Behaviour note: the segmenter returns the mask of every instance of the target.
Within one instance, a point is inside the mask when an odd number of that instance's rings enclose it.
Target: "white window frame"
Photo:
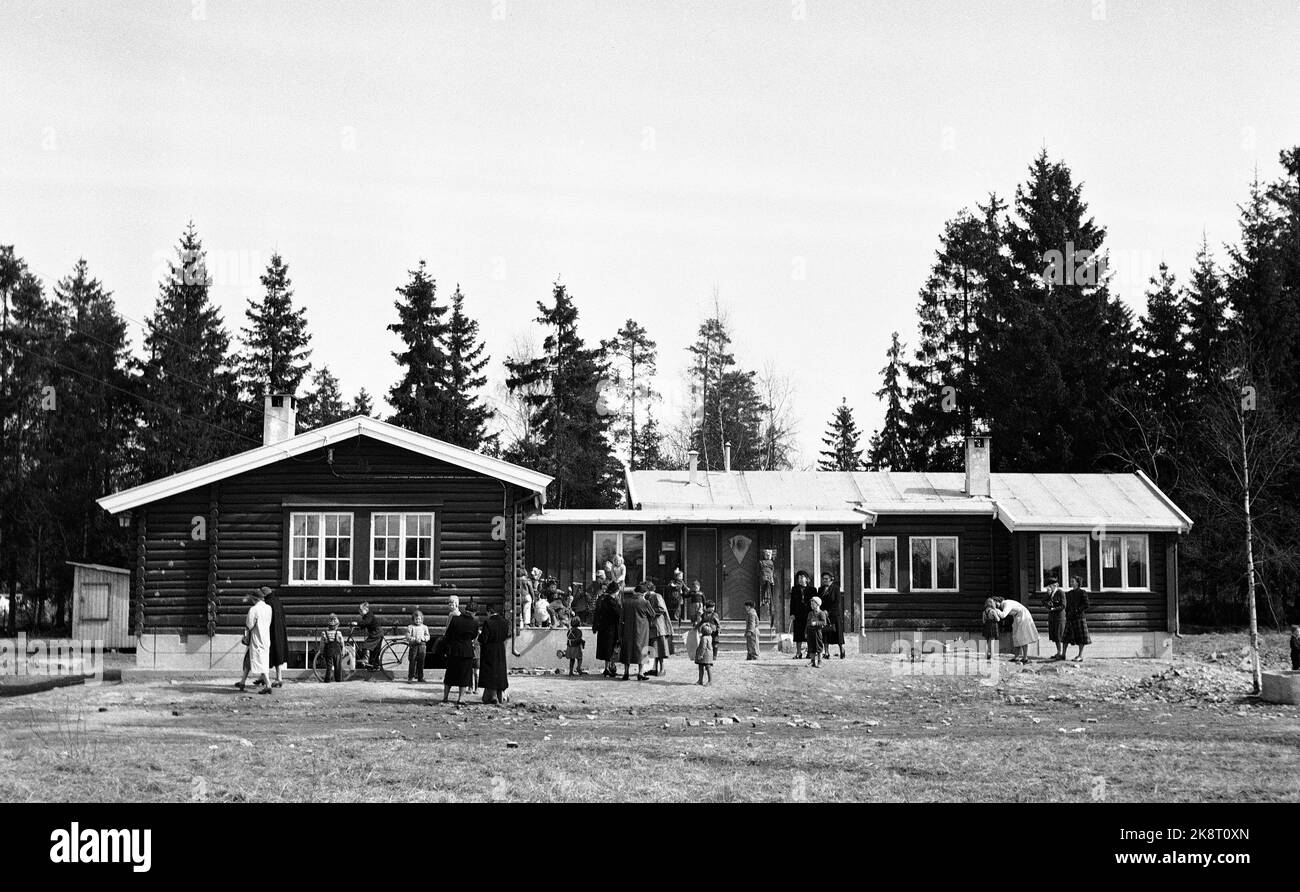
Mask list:
[[[796,571],[793,557],[795,552],[794,543],[797,536],[809,536],[813,537],[814,561],[815,566],[810,572],[815,574],[811,582],[814,589],[819,588],[821,575],[825,570],[822,564],[821,549],[821,536],[833,536],[838,539],[840,556],[839,565],[835,570],[835,583],[839,586],[842,596],[845,590],[844,565],[844,548],[843,533],[839,531],[827,530],[792,530],[790,537],[790,551],[789,584],[793,586]]]
[[[960,580],[960,535],[932,535],[930,536],[909,536],[909,570],[910,592],[959,592],[961,587]],[[938,587],[937,541],[951,539],[955,542],[954,587]],[[927,586],[917,586],[917,580],[912,576],[913,562],[913,542],[928,540],[931,546],[931,577]]]
[[[437,573],[437,523],[436,512],[431,510],[397,511],[380,510],[371,513],[368,548],[370,585],[395,586],[432,586],[436,583]],[[379,516],[397,516],[401,518],[399,536],[398,579],[376,579],[375,574],[375,560],[388,561],[392,559],[385,556],[377,557],[375,553],[375,519]],[[407,557],[406,547],[409,536],[407,526],[409,518],[425,516],[430,518],[430,576],[428,580],[419,579],[409,580],[405,578]],[[390,535],[385,535],[385,539],[395,538]]]
[[[624,536],[642,536],[642,574],[641,579],[637,580],[624,579],[624,585],[634,585],[640,582],[644,582],[647,577],[649,559],[648,552],[648,535],[646,530],[592,530],[592,576],[594,580],[597,570],[604,570],[603,565],[597,567],[597,551],[596,544],[599,537],[608,537],[612,536],[616,538],[616,554],[624,555],[623,540]]]
[[[898,555],[898,536],[869,536],[863,538],[863,563],[862,578],[864,591],[873,592],[897,593],[899,576]],[[878,587],[876,577],[876,542],[888,540],[894,543],[894,586],[888,588]]]
[[[356,531],[355,518],[352,512],[338,511],[292,511],[289,518],[287,550],[287,584],[294,586],[332,586],[351,585],[355,571],[356,561],[355,535]],[[343,517],[348,518],[349,532],[347,539],[349,543],[349,572],[346,579],[324,580],[325,552],[325,520],[326,516]],[[295,579],[293,575],[295,559],[293,553],[294,534],[294,522],[295,518],[313,516],[319,519],[317,566],[317,579]]]
[[[1067,533],[1048,532],[1039,534],[1039,563],[1040,589],[1046,589],[1045,569],[1046,565],[1043,558],[1046,537],[1055,536],[1060,538],[1060,577],[1057,582],[1064,589],[1070,589],[1069,573],[1068,548],[1067,539],[1072,538],[1083,538],[1085,542],[1086,570],[1085,587],[1091,586],[1091,538],[1089,533]]]
[[[1099,586],[1101,591],[1132,592],[1151,592],[1152,572],[1150,557],[1150,535],[1146,533],[1133,533],[1109,533],[1098,537],[1099,549],[1099,562],[1101,558],[1102,548],[1107,539],[1118,539],[1120,544],[1120,557],[1121,585],[1117,587],[1105,585],[1105,566],[1099,567]],[[1146,570],[1147,586],[1130,586],[1128,576],[1128,541],[1129,537],[1141,537],[1143,542],[1143,560]]]

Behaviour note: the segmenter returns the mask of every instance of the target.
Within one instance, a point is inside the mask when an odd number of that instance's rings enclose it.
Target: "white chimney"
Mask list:
[[[271,445],[286,440],[296,435],[296,414],[297,402],[294,396],[286,394],[267,394],[264,399],[263,445]]]
[[[724,471],[728,473],[731,471],[731,449],[732,445],[729,441],[724,444]]]
[[[990,440],[989,436],[968,436],[965,442],[965,455],[966,493],[970,496],[991,497],[991,471]]]
[[[699,451],[692,449],[688,451],[689,461],[689,482],[692,486],[696,483],[697,477]]]

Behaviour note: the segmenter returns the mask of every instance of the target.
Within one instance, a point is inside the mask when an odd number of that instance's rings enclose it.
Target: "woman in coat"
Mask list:
[[[648,674],[660,677],[665,676],[666,660],[671,651],[674,631],[666,601],[663,596],[651,587],[654,583],[647,583],[647,600],[654,609],[654,617],[650,633],[650,642],[654,650],[654,669]]]
[[[619,634],[621,643],[619,660],[624,666],[623,680],[629,680],[630,666],[635,663],[638,667],[637,680],[646,680],[650,677],[643,673],[643,658],[650,641],[650,633],[655,617],[655,608],[646,600],[644,584],[639,583],[634,590],[623,602]]]
[[[795,659],[802,659],[805,636],[805,622],[810,600],[816,593],[810,583],[810,575],[806,572],[801,570],[796,573],[795,580],[789,595],[789,606],[792,623],[792,631],[796,649]]]
[[[1087,590],[1082,588],[1081,579],[1077,576],[1071,578],[1072,589],[1066,594],[1065,605],[1065,625],[1063,655],[1066,647],[1072,644],[1077,645],[1079,650],[1074,662],[1082,662],[1085,645],[1091,643],[1086,617],[1086,613],[1090,606],[1090,602]]]
[[[1050,578],[1044,594],[1048,617],[1048,633],[1049,639],[1056,647],[1056,654],[1050,659],[1058,661],[1066,659],[1065,650],[1065,609],[1066,601],[1065,592],[1060,586],[1055,578]]]
[[[506,646],[510,636],[510,625],[506,617],[497,609],[484,622],[479,633],[479,640],[481,651],[480,683],[483,689],[482,702],[492,704],[501,704],[505,699],[505,691],[508,687]]]
[[[604,663],[603,675],[612,678],[616,674],[614,662],[618,653],[617,644],[622,605],[617,593],[617,586],[610,583],[597,599],[592,615],[592,627],[596,635],[596,658]]]
[[[1011,644],[1016,653],[1011,662],[1029,663],[1028,647],[1038,642],[1038,632],[1031,613],[1026,606],[1014,600],[998,598],[998,611],[999,619],[1012,618]]]
[[[273,674],[272,687],[282,687],[282,669],[287,664],[289,652],[285,614],[282,603],[275,591],[266,585],[259,589],[263,593],[265,602],[271,609],[270,642],[270,652],[269,661]]]
[[[445,633],[447,665],[444,675],[444,698],[442,702],[448,702],[450,690],[455,685],[459,690],[456,705],[460,706],[466,688],[473,684],[474,643],[478,635],[478,627],[476,622],[471,616],[461,613],[457,596],[451,596],[449,600],[451,609],[449,620]]]
[[[828,572],[822,574],[821,585],[817,595],[821,600],[821,608],[827,615],[826,625],[821,631],[821,637],[824,657],[829,658],[831,643],[838,646],[840,660],[845,659],[842,598],[840,590],[834,579],[834,575]]]

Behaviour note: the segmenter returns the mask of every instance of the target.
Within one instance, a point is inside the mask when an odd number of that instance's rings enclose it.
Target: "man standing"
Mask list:
[[[241,691],[245,690],[247,680],[251,673],[263,684],[260,694],[267,695],[272,693],[269,667],[270,663],[270,646],[272,610],[265,602],[263,591],[259,590],[252,595],[253,602],[247,614],[245,638],[248,649],[243,676],[236,686]]]

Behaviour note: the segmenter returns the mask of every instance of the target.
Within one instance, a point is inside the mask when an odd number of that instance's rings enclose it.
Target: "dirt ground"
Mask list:
[[[1175,661],[1095,660],[1080,665],[1038,662],[1021,669],[1001,660],[992,679],[970,663],[921,666],[873,656],[827,661],[820,671],[778,653],[750,663],[723,657],[711,687],[697,687],[695,667],[675,657],[665,679],[620,682],[598,676],[515,675],[506,706],[442,705],[442,685],[355,681],[338,685],[293,681],[270,696],[237,693],[230,678],[186,679],[67,688],[0,700],[0,801],[626,801],[1300,801],[1300,708],[1265,704],[1249,695],[1249,675],[1240,668],[1241,635],[1184,637]],[[1269,635],[1265,662],[1279,667],[1286,638]]]

